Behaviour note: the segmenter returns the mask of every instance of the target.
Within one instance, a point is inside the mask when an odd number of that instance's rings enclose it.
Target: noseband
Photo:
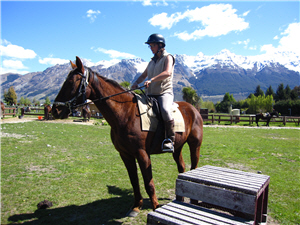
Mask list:
[[[52,103],[58,106],[65,106],[69,108],[73,115],[75,113],[75,109],[86,104],[87,100],[86,99],[86,87],[88,86],[89,82],[88,83],[89,76],[90,74],[89,69],[85,69],[84,74],[80,73],[78,74],[82,77],[79,89],[77,95],[75,95],[75,97],[68,101],[64,102],[58,102],[56,101]],[[81,95],[83,99],[83,104],[80,104],[76,105],[76,102],[77,100]]]

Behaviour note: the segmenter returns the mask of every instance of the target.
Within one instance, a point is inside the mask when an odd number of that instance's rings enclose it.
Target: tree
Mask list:
[[[249,97],[247,100],[247,101],[249,105],[247,112],[248,113],[256,113],[267,112],[271,112],[273,111],[272,107],[274,103],[273,97],[272,95],[264,96],[259,96],[257,97],[252,94],[250,99]]]
[[[195,91],[192,87],[184,87],[182,90],[183,96],[183,100],[195,106],[197,103],[201,102],[202,98],[197,95],[196,89]]]
[[[227,91],[224,96],[222,101],[217,103],[216,106],[216,110],[219,112],[228,113],[228,108],[235,103],[236,103],[236,101],[231,93],[231,95],[230,95]]]
[[[266,91],[265,96],[272,95],[273,97],[273,99],[275,95],[274,90],[273,91],[271,84],[270,86]]]
[[[20,106],[21,105],[24,105],[25,104],[25,100],[23,96],[22,96],[19,101]]]
[[[254,96],[258,97],[259,96],[264,96],[264,93],[260,87],[260,86],[259,84],[256,88],[254,95]]]
[[[286,94],[285,92],[283,83],[281,83],[278,87],[274,98],[275,100],[276,101],[288,99],[286,98]]]
[[[30,106],[31,104],[31,102],[29,98],[26,98],[25,101],[25,103],[23,103],[27,106]]]
[[[289,86],[288,84],[285,89],[286,98],[289,99],[291,99],[291,93],[292,91],[290,87]]]
[[[120,83],[120,85],[129,90],[130,88],[130,82],[126,81],[124,81]]]
[[[51,105],[51,102],[48,96],[47,96],[45,100],[45,105]]]
[[[228,92],[226,93],[225,94],[223,98],[222,102],[228,102],[226,101],[232,102],[230,103],[236,102],[236,101],[233,96],[231,93],[231,96]]]
[[[9,92],[4,91],[4,101],[9,105],[17,104],[17,96],[13,86],[11,86],[8,91]]]
[[[297,100],[299,98],[300,94],[300,86],[295,86],[291,92],[291,95],[290,96],[292,100]]]

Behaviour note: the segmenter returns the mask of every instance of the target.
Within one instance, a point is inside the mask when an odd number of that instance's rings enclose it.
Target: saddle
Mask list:
[[[144,131],[151,131],[155,132],[157,129],[159,124],[163,124],[163,122],[161,114],[159,105],[156,99],[153,97],[142,95],[135,94],[138,103],[139,113],[140,111],[141,125],[141,129]],[[178,104],[174,103],[171,110],[172,116],[174,119],[174,128],[175,132],[185,132],[185,126],[183,117],[178,107]]]

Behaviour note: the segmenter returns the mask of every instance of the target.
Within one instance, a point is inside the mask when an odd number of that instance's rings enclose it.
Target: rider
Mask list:
[[[151,34],[145,44],[148,44],[154,56],[150,61],[146,69],[145,70],[132,86],[132,88],[137,88],[139,83],[143,82],[147,78],[148,78],[144,83],[147,88],[147,93],[148,95],[156,98],[160,106],[162,117],[164,121],[166,132],[166,139],[164,140],[162,150],[165,152],[174,152],[175,131],[174,130],[174,119],[172,118],[171,109],[173,102],[174,97],[173,92],[173,84],[172,84],[174,68],[175,61],[174,57],[165,50],[165,40],[163,36],[159,34]]]

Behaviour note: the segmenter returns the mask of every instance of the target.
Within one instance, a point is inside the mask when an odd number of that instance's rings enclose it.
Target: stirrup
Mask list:
[[[168,139],[164,139],[163,143],[162,141],[162,147],[161,145],[162,152],[168,152],[173,153],[174,152],[174,148],[173,141],[171,139],[167,138]],[[165,148],[164,144],[167,142],[171,145],[169,149],[168,147]]]

